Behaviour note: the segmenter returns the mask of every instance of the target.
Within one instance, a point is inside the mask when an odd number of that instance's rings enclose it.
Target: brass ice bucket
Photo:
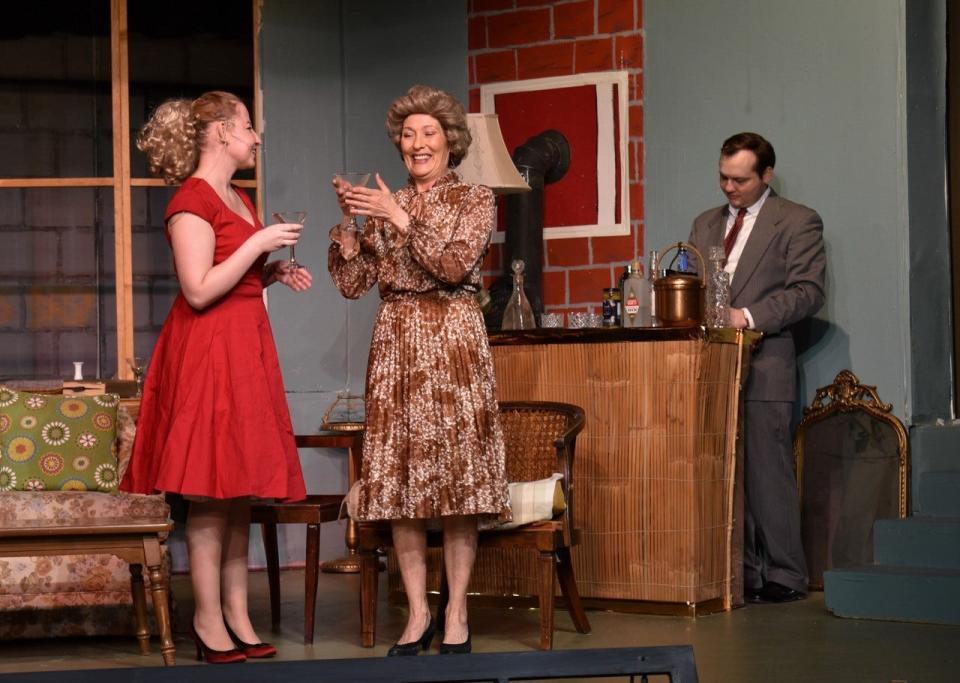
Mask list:
[[[659,325],[663,327],[682,327],[702,324],[704,317],[705,286],[702,277],[685,273],[677,273],[657,278],[654,283],[656,316]],[[679,242],[662,251],[655,265],[655,273],[660,273],[660,264],[668,251],[683,249],[695,253],[699,261],[699,271],[702,275],[705,271],[705,262],[699,251],[691,244]]]

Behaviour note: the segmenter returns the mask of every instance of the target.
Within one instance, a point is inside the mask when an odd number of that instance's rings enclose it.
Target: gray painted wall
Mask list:
[[[775,145],[778,158],[774,188],[784,196],[817,209],[823,217],[829,262],[827,303],[819,315],[813,345],[801,358],[802,401],[809,403],[816,388],[831,383],[837,372],[848,367],[867,383],[877,385],[881,398],[893,404],[895,414],[909,423],[913,412],[910,344],[925,332],[910,328],[909,240],[908,219],[905,12],[903,0],[716,0],[709,2],[650,0],[644,3],[646,40],[645,87],[646,193],[646,249],[687,237],[692,218],[702,210],[724,203],[717,185],[717,153],[724,137],[747,129],[762,133]],[[949,360],[933,355],[924,360],[948,372]],[[926,333],[944,333],[942,320],[928,321]],[[947,292],[927,292],[927,296],[940,297]]]
[[[362,395],[372,322],[380,299],[374,291],[357,301],[347,302],[334,287],[326,270],[329,227],[339,221],[339,210],[329,181],[337,170],[378,169],[392,189],[402,185],[407,177],[395,148],[384,133],[384,115],[391,100],[416,82],[440,86],[465,100],[467,94],[466,3],[437,0],[366,0],[361,3],[301,0],[265,0],[261,41],[264,130],[264,213],[286,209],[307,209],[307,229],[297,249],[297,259],[308,266],[315,279],[311,292],[297,295],[279,286],[269,291],[269,309],[296,432],[314,432],[337,392],[346,388]],[[301,449],[301,460],[310,493],[335,493],[346,491],[346,461],[342,450]],[[325,559],[343,554],[343,525],[330,525],[323,529],[321,554]],[[303,530],[291,527],[280,532],[287,553],[280,562],[303,560]],[[258,547],[252,563],[261,563]]]
[[[946,73],[946,6],[944,0],[912,0],[906,4],[907,136],[909,207],[910,281],[911,411],[914,424],[953,417],[953,361],[951,262],[947,188]]]

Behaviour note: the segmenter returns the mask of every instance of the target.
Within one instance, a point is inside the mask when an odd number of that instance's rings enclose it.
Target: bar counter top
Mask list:
[[[634,328],[610,327],[573,329],[569,328],[539,328],[527,330],[508,330],[492,331],[488,333],[490,346],[545,344],[606,343],[616,342],[669,341],[712,341],[724,343],[737,343],[737,334],[742,334],[747,345],[755,343],[762,337],[762,333],[750,330],[739,330],[731,328],[710,328],[700,325],[677,327],[642,327]]]

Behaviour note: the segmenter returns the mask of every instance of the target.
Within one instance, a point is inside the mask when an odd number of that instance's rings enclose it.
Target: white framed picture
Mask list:
[[[628,74],[623,70],[495,83],[480,86],[481,112],[497,114],[505,142],[510,153],[530,138],[546,130],[557,130],[563,134],[572,149],[570,167],[564,177],[544,187],[544,239],[558,239],[572,237],[623,235],[630,234],[628,122]],[[501,224],[492,238],[496,242],[503,242],[504,232]]]

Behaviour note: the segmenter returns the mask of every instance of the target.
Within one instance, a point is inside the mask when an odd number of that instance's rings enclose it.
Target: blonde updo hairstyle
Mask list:
[[[200,150],[206,142],[210,124],[221,121],[230,122],[237,113],[241,100],[232,94],[221,91],[210,91],[193,100],[183,99],[168,100],[157,107],[139,132],[136,141],[137,147],[147,155],[150,173],[162,177],[167,184],[174,184],[182,181],[193,173],[198,164]]]
[[[466,155],[472,139],[467,126],[467,120],[464,108],[458,100],[447,92],[425,85],[413,85],[405,95],[399,97],[392,102],[387,112],[386,127],[389,136],[397,148],[401,149],[400,140],[404,122],[411,114],[426,114],[436,119],[440,124],[445,134],[449,149],[449,168],[456,168]]]

